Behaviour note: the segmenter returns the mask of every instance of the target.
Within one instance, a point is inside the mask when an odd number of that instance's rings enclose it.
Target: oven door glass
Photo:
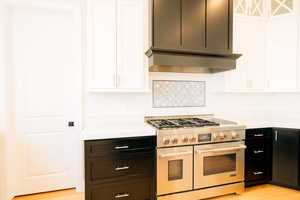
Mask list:
[[[194,186],[196,189],[208,187],[225,184],[244,181],[244,153],[245,145],[240,143],[228,143],[224,144],[203,145],[195,146],[194,150],[195,155],[194,166]]]
[[[236,170],[236,160],[237,156],[235,152],[231,154],[220,155],[214,156],[208,156],[204,157],[203,164],[203,170],[204,176],[220,174],[227,172],[235,172]]]
[[[191,190],[192,190],[193,176],[193,147],[175,147],[177,148],[158,149],[157,152],[157,194],[160,195]]]

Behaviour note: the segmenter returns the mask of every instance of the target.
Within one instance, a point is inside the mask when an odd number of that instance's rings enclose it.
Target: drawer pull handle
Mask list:
[[[118,198],[130,197],[129,196],[131,195],[128,193],[122,193],[124,194],[119,194],[115,195],[116,200]]]
[[[263,137],[265,135],[261,134],[254,134],[255,137]]]
[[[124,166],[126,167],[119,167],[115,168],[115,172],[116,171],[126,170],[130,168],[129,166]]]
[[[255,150],[254,153],[255,154],[263,153],[265,151],[261,150]]]
[[[130,147],[128,146],[116,146],[115,148],[116,150],[121,149],[128,149]]]
[[[256,175],[260,175],[264,173],[262,172],[254,172],[253,174]]]

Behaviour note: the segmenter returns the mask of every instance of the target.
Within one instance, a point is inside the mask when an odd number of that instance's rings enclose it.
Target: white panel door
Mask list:
[[[118,73],[117,86],[118,88],[127,89],[143,89],[145,85],[145,74],[146,67],[144,63],[145,56],[144,45],[145,38],[144,35],[144,12],[147,12],[143,9],[145,1],[143,0],[117,0],[117,65]]]
[[[76,12],[70,9],[60,10],[42,7],[21,7],[13,9],[12,21],[12,42],[13,44],[12,55],[15,74],[16,124],[16,131],[18,136],[19,158],[15,160],[18,167],[18,186],[17,195],[21,195],[75,187],[75,175],[74,171],[75,155],[77,151],[76,139],[78,139],[80,128],[81,71],[80,34],[80,20],[76,18]],[[75,127],[68,127],[68,121],[75,121]]]
[[[269,60],[268,69],[268,73],[269,89],[272,91],[291,91],[296,90],[297,86],[297,51],[298,31],[297,18],[292,15],[290,16],[283,16],[275,17],[271,19],[269,24],[268,53]]]
[[[117,60],[116,56],[117,52],[116,25],[116,0],[87,0],[87,34],[88,44],[87,48],[89,72],[89,89],[112,89],[116,87],[116,74]]]

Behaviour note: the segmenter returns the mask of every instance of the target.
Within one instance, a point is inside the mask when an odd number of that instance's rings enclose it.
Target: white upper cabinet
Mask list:
[[[147,90],[147,80],[148,76],[147,63],[145,52],[147,37],[147,18],[148,14],[145,0],[87,0],[87,60],[89,72],[88,75],[88,86],[90,91],[109,92],[143,92]]]
[[[118,0],[117,25],[118,29],[117,40],[117,66],[118,72],[117,83],[117,87],[124,89],[143,89],[145,86],[145,75],[147,67],[145,64],[146,58],[143,42],[145,38],[144,38],[143,13],[143,0]]]
[[[88,42],[87,50],[89,71],[89,85],[90,89],[112,89],[116,87],[116,70],[117,72],[116,63],[117,50],[116,27],[116,1],[112,0],[89,0],[87,5],[88,7],[88,12],[87,20],[88,30],[87,34]]]
[[[291,0],[270,0],[266,1],[258,0],[235,0],[234,37],[234,42],[235,52],[243,54],[241,58],[237,61],[237,70],[226,73],[226,90],[230,92],[236,91],[245,92],[295,92],[300,91],[300,70],[298,54],[300,53],[298,49],[300,44],[299,37],[299,12],[297,12],[297,1]]]
[[[265,31],[266,25],[266,20],[258,18],[253,19],[249,17],[234,17],[234,25],[233,38],[234,44],[234,52],[243,54],[237,61],[237,69],[232,71],[226,72],[226,91],[259,91],[263,90],[265,85],[266,57],[266,47],[265,43],[266,37]],[[261,30],[259,31],[252,31],[254,30]]]
[[[295,16],[285,16],[283,17],[277,17],[273,19],[269,22],[268,30],[269,34],[268,43],[268,59],[267,82],[268,90],[273,91],[295,91],[297,88],[297,57],[297,53],[298,43],[297,45],[298,37],[298,31],[297,20]]]
[[[285,91],[297,91],[297,81],[300,77],[297,73],[299,67],[298,62],[298,33],[298,15],[296,12],[296,1],[292,0],[271,0],[270,17],[267,30],[268,31],[267,50],[268,55],[267,78],[267,90],[270,91],[280,92]]]

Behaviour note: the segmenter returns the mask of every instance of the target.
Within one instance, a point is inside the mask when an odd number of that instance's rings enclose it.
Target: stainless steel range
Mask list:
[[[232,193],[240,193],[244,191],[244,151],[246,147],[243,141],[245,137],[245,126],[241,126],[233,122],[214,118],[213,115],[199,115],[195,116],[154,117],[146,117],[146,121],[151,125],[157,129],[157,200],[184,200],[182,199],[197,200]]]

